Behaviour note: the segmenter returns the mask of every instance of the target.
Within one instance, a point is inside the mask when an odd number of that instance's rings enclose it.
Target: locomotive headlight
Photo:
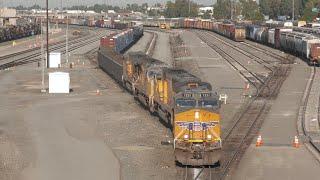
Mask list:
[[[195,114],[195,120],[199,120],[200,116],[200,112],[196,111]]]
[[[212,139],[212,135],[210,134],[208,134],[207,137],[208,140],[211,140]]]
[[[187,134],[185,134],[184,137],[185,140],[188,140],[189,139],[189,135]]]

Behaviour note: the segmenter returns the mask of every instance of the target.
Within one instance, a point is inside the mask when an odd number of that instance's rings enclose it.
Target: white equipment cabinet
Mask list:
[[[54,73],[49,73],[49,93],[69,93],[70,87],[70,78],[69,73],[61,72],[52,72]]]
[[[61,63],[61,53],[59,52],[51,52],[49,55],[49,68],[58,68]]]

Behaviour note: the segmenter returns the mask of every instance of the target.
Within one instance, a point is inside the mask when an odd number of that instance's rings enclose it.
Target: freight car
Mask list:
[[[184,70],[171,68],[163,62],[154,59],[144,54],[145,53],[129,53],[123,64],[123,80],[124,84],[143,105],[148,108],[151,113],[155,113],[161,117],[172,130],[174,138],[174,152],[176,161],[184,165],[191,165],[195,166],[206,165],[213,165],[219,161],[221,153],[220,124],[219,105],[217,93],[213,91],[210,84],[189,73]]]
[[[280,45],[281,49],[302,57],[305,59],[308,59],[308,63],[312,64],[316,64],[319,65],[320,61],[320,39],[312,35],[303,33],[295,32],[281,32],[280,35]]]
[[[25,25],[11,26],[1,27],[0,30],[0,42],[2,42],[19,39],[22,38],[34,35],[39,34],[41,33],[40,26],[39,24],[27,24]]]
[[[123,58],[121,54],[119,53],[121,53],[128,48],[134,43],[139,40],[139,39],[143,34],[143,26],[141,25],[136,25],[131,29],[133,38],[131,40],[128,33],[126,33],[122,32],[117,34],[112,34],[108,36],[102,37],[100,40],[100,45],[98,53],[98,63],[100,68],[101,68],[118,82],[122,82],[122,64]],[[114,40],[114,36],[116,36],[123,40],[123,39],[126,41],[116,41]]]
[[[205,20],[187,19],[182,20],[184,21],[179,21],[180,23],[180,27],[183,28],[201,29],[211,31],[213,31],[224,36],[236,41],[244,41],[245,39],[245,28],[242,26],[238,26],[233,23],[217,22],[215,22],[211,20]]]
[[[227,37],[236,41],[244,41],[245,39],[245,28],[241,26],[237,26],[234,24],[217,23],[213,25],[213,31]]]
[[[246,25],[246,38],[263,44],[268,45],[277,49],[283,50],[290,53],[301,57],[306,60],[310,64],[315,64],[319,65],[320,61],[320,38],[313,35],[299,32],[294,32],[292,28],[285,28],[287,27],[280,28],[268,29],[267,27],[255,25]]]

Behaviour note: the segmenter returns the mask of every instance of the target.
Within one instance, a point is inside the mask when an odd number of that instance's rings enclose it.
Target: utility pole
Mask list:
[[[234,1],[230,0],[230,18],[232,21],[233,17],[233,2]]]
[[[68,65],[69,59],[68,44],[68,30],[69,26],[68,17],[68,13],[67,16],[67,21],[66,26],[67,24],[66,33],[66,62]]]
[[[191,5],[191,4],[190,0],[189,0],[188,5],[188,14],[190,18]]]
[[[47,45],[46,43],[47,55],[46,53],[47,61],[47,68],[49,68],[49,18],[48,7],[49,9],[48,4],[48,0],[46,0],[46,19],[47,17],[46,22],[46,26],[47,30],[46,35],[46,39]]]
[[[43,25],[42,18],[43,20],[42,16],[40,20],[41,36],[41,56],[42,72],[42,79],[41,88],[41,92],[46,92],[45,86],[44,83],[44,72],[45,66],[44,51],[43,36]]]
[[[294,22],[294,17],[295,5],[294,1],[296,0],[292,0],[292,22]]]

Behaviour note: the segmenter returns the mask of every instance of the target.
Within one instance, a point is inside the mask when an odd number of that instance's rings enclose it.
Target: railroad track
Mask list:
[[[288,75],[291,68],[290,64],[279,64],[279,66],[273,69],[273,74],[269,76],[259,88],[256,95],[252,98],[246,101],[239,112],[235,115],[233,123],[223,135],[222,137],[223,147],[222,157],[219,166],[193,167],[185,167],[183,179],[210,179],[208,180],[217,179],[224,179],[233,173],[244,153],[258,133],[263,122],[271,106],[270,100],[276,97],[279,92],[281,86]],[[205,40],[204,36],[200,33],[197,33],[202,40]],[[222,57],[229,57],[224,55],[226,52],[219,50],[218,53],[223,53]],[[213,46],[213,49],[218,49]]]
[[[3,60],[11,58],[22,55],[26,55],[24,54],[32,52],[38,50],[42,49],[40,48],[42,47],[33,47],[35,48],[28,49],[21,51],[10,54],[4,56],[0,56],[0,61]],[[61,45],[59,44],[65,43],[65,40],[63,40],[50,44],[50,46]],[[70,38],[69,40],[71,41],[77,39],[75,36],[74,38]]]
[[[263,66],[263,67],[271,72],[273,72],[274,62],[267,61],[264,59],[253,53],[249,51],[244,49],[239,42],[236,42],[227,38],[222,37],[224,39],[217,37],[221,35],[218,35],[211,32],[206,31],[202,31],[204,32],[209,36],[216,39],[217,40],[235,50],[247,57],[251,59],[257,63]]]
[[[41,54],[41,52],[35,51],[31,54],[27,55],[23,57],[12,60],[11,61],[9,57],[9,62],[6,62],[2,64],[0,64],[0,70],[6,69],[15,66],[17,66],[34,62],[37,62],[41,60],[40,56]],[[95,32],[95,34],[85,37],[79,39],[75,39],[71,41],[70,40],[70,44],[69,51],[72,51],[82,47],[83,46],[93,43],[99,40],[100,39],[96,37],[100,37],[104,35],[104,33],[102,32]],[[59,50],[64,54],[66,53],[64,47],[65,49],[65,43],[62,42],[61,44],[57,44],[57,45],[50,48],[50,51],[54,51]]]
[[[253,72],[238,60],[229,54],[226,50],[221,47],[217,45],[212,42],[212,39],[209,38],[212,36],[208,36],[206,32],[195,30],[197,31],[193,31],[198,37],[210,47],[220,54],[233,68],[234,69],[247,81],[251,84],[257,89],[259,89],[260,86],[264,84],[265,80],[260,77]]]
[[[310,78],[303,96],[302,103],[299,110],[298,125],[297,123],[299,137],[306,146],[309,151],[320,161],[319,157],[320,151],[320,132],[318,131],[314,127],[314,124],[308,125],[305,123],[317,123],[319,127],[320,125],[320,97],[317,88],[318,85],[317,82],[320,75],[318,74],[320,73],[315,66],[313,67],[312,68]],[[312,98],[316,98],[318,101],[316,105],[312,103],[312,99],[310,103],[309,104],[309,100]],[[317,122],[309,119],[309,118],[312,117],[316,117]],[[316,111],[312,111],[314,107],[317,107]],[[311,125],[313,128],[310,128]],[[306,127],[309,126],[309,128]],[[307,111],[308,108],[308,113]]]
[[[287,57],[285,57],[276,53],[273,51],[271,51],[265,48],[260,48],[256,46],[260,46],[262,45],[257,43],[253,44],[255,42],[252,42],[248,40],[245,41],[240,43],[248,47],[256,50],[268,56],[273,57],[273,58],[278,60],[280,62],[284,64],[286,63],[291,64],[293,63],[292,60],[291,60]]]
[[[147,55],[152,56],[154,52],[155,46],[157,42],[158,36],[158,34],[154,32],[150,31],[144,31],[152,34],[152,37],[150,42],[149,40],[147,47],[145,51]]]

